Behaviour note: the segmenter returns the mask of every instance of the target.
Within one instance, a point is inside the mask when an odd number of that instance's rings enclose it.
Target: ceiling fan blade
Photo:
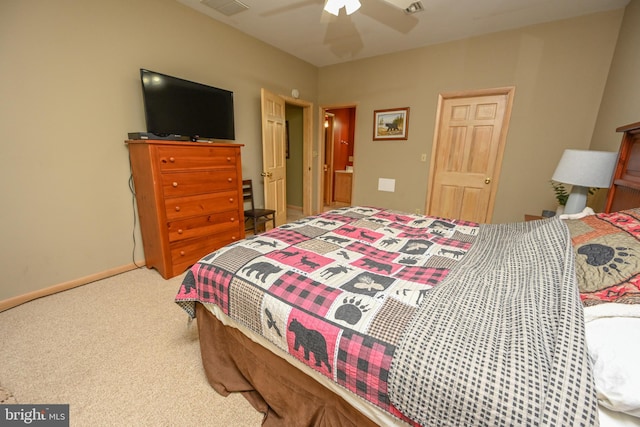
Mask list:
[[[418,24],[419,20],[414,16],[408,14],[398,7],[391,4],[386,0],[367,0],[361,2],[363,6],[357,11],[401,33],[405,34],[409,32]]]
[[[321,14],[320,21],[323,24],[329,24],[337,21],[338,17],[330,13],[323,9]]]
[[[340,58],[351,58],[365,46],[359,32],[355,26],[350,16],[341,14],[337,17],[327,14],[336,19],[331,19],[327,26],[327,30],[325,34],[324,42],[335,55]]]

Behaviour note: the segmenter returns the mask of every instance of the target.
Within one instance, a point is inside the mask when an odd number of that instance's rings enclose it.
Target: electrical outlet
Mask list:
[[[427,158],[427,154],[426,153],[422,153],[421,156],[420,161],[422,162],[426,162]]]
[[[415,214],[420,215],[422,214],[422,212],[420,208],[416,208],[415,210]]]

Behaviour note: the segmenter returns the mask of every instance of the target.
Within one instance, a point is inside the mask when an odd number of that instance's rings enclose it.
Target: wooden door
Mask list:
[[[276,210],[276,226],[286,223],[286,168],[285,99],[262,88],[261,95],[262,136],[263,160],[263,167],[265,208]]]
[[[426,209],[428,215],[486,223],[491,221],[504,149],[515,87],[443,95],[439,96],[437,119],[432,154]]]

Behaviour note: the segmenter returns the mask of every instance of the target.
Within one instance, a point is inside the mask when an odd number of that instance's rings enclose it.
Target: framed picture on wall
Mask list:
[[[379,110],[374,110],[374,129],[373,140],[407,140],[408,134],[409,106],[404,108],[400,108]]]

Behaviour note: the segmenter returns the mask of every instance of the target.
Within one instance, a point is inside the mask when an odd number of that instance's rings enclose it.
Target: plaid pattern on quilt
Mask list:
[[[266,338],[281,349],[350,391],[410,424],[416,424],[394,407],[389,398],[389,372],[395,351],[406,326],[429,291],[446,277],[450,269],[460,261],[472,246],[478,231],[478,223],[421,216],[368,207],[349,207],[335,210],[288,224],[223,248],[201,259],[187,274],[175,300],[193,317],[194,301],[217,305],[230,317]]]
[[[434,289],[418,308],[395,352],[389,378],[391,402],[405,414],[422,425],[509,426],[598,426],[596,398],[591,366],[586,350],[583,314],[576,281],[574,255],[567,228],[560,219],[515,224],[481,225],[475,244],[465,257],[465,263],[455,266],[444,281]]]

